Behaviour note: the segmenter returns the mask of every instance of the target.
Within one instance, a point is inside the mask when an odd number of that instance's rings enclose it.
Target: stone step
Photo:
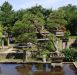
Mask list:
[[[58,66],[63,67],[63,63],[62,62],[60,63],[51,63],[51,66],[55,67]]]

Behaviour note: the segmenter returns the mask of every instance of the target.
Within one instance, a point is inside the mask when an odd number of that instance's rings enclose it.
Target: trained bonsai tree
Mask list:
[[[43,50],[41,51],[41,55],[44,63],[45,61],[46,63],[47,56],[49,53],[49,51],[47,50]]]

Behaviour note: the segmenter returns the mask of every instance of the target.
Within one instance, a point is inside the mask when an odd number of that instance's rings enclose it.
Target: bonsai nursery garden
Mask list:
[[[60,7],[59,9],[55,10],[43,8],[43,7],[39,5],[38,7],[37,5],[35,6],[27,9],[23,9],[16,11],[14,11],[11,4],[6,1],[0,6],[0,75],[38,75],[38,74],[43,75],[77,75],[77,25],[76,27],[77,21],[77,6],[72,5],[70,4],[66,6]]]

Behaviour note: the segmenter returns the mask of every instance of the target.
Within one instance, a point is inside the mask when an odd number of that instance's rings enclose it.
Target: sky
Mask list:
[[[44,7],[45,8],[49,8],[56,9],[63,6],[70,4],[75,5],[77,5],[77,0],[0,0],[0,6],[6,1],[7,1],[12,5],[14,10],[25,9],[25,8],[29,8],[33,6],[40,5]]]

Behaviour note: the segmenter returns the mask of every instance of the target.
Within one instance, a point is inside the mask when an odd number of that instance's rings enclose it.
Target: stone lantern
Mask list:
[[[9,47],[9,40],[8,33],[5,31],[4,30],[2,37],[2,48],[4,48],[4,39],[6,38],[8,42],[7,43]]]
[[[62,41],[63,44],[64,42],[63,47],[65,43],[65,47],[63,48],[67,48],[67,42],[70,40],[67,38],[63,38]]]

